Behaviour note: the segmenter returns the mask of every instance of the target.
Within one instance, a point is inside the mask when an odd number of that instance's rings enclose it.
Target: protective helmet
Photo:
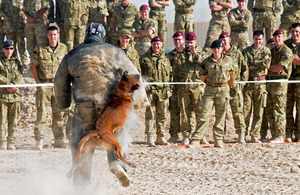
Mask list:
[[[85,33],[85,37],[87,37],[89,35],[96,35],[100,37],[100,38],[104,40],[106,33],[104,26],[102,24],[91,22],[87,27]]]

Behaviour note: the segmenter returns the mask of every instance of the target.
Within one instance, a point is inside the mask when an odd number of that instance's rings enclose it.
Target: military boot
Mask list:
[[[184,138],[182,143],[185,145],[189,145],[190,141],[188,137],[186,137]]]
[[[169,144],[164,137],[162,137],[158,136],[156,140],[156,144],[159,145],[169,145]]]
[[[241,133],[239,133],[238,136],[238,143],[245,144],[246,144],[245,139],[245,133],[243,132]]]
[[[64,143],[63,139],[55,139],[54,146],[54,148],[61,148],[65,149],[66,148],[66,144]]]
[[[286,135],[286,142],[288,143],[292,143],[292,133],[291,132],[287,132]]]
[[[190,144],[189,143],[189,147],[193,148],[200,147],[200,140],[192,140]]]
[[[168,142],[173,143],[178,143],[180,141],[178,136],[171,136],[169,140],[168,141]]]
[[[200,144],[209,144],[208,140],[207,142],[205,135],[200,141]]]
[[[271,143],[284,143],[284,138],[280,136],[278,137],[277,137],[274,139],[269,142]]]
[[[7,150],[7,143],[5,142],[1,142],[0,145],[0,150]]]
[[[16,150],[15,146],[13,145],[15,144],[9,143],[8,142],[7,149],[10,150]]]
[[[214,147],[220,148],[224,148],[223,141],[221,140],[215,140]]]
[[[36,142],[35,149],[38,150],[42,150],[43,148],[43,141],[41,138],[40,140],[36,140]]]
[[[254,143],[261,143],[261,141],[256,137],[251,137],[251,142]]]
[[[150,146],[155,146],[155,144],[154,137],[150,136],[152,137],[148,137],[147,140],[147,144]]]
[[[113,162],[109,164],[110,170],[113,174],[115,174],[118,179],[120,183],[123,187],[128,187],[130,185],[130,181],[128,176],[126,172],[121,166],[118,162],[117,160],[117,162]]]

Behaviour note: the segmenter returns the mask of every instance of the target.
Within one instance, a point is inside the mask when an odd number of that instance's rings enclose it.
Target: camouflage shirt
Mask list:
[[[252,77],[264,76],[267,75],[269,67],[270,67],[271,59],[271,53],[268,47],[262,46],[256,50],[254,47],[254,45],[251,45],[243,50],[243,52],[244,58],[249,70],[249,76]],[[262,59],[266,56],[269,56],[269,59],[267,60]],[[251,60],[254,60],[253,64],[251,64]]]
[[[187,1],[179,0],[173,0],[173,2],[175,6],[175,10],[177,13],[181,11],[193,11],[194,9],[195,3],[196,5],[197,0],[185,0]]]
[[[130,45],[132,44],[128,44],[127,48],[125,49],[120,48],[126,53],[126,54],[128,57],[130,59],[137,69],[139,73],[141,73],[141,69],[139,61],[139,57],[138,53],[135,49],[135,48]]]
[[[11,59],[7,59],[4,54],[5,53],[1,53],[0,56],[0,85],[15,84],[20,84],[22,80],[22,68],[20,60],[13,56]],[[0,88],[0,102],[11,103],[19,101],[20,101],[20,96],[21,98],[19,87],[16,92],[10,93],[8,92],[6,88]]]
[[[87,24],[88,23],[89,11],[89,2],[86,0],[77,1],[79,0],[62,0],[66,5],[66,13],[65,11],[64,21],[65,25],[70,26],[83,26]]]
[[[248,8],[252,13],[253,15],[253,12],[257,12],[272,11],[277,15],[281,10],[281,2],[280,0],[249,0],[248,3]],[[254,6],[254,1],[255,1],[255,5]]]
[[[23,10],[25,11],[32,17],[36,16],[41,9],[45,8],[49,9],[50,7],[50,5],[49,0],[24,0],[23,6]],[[44,20],[48,20],[48,11],[46,11],[41,17],[37,18],[38,23],[39,22],[43,22]]]
[[[106,0],[90,0],[89,17],[89,23],[92,22],[94,22],[102,24],[104,23],[104,18],[109,15],[108,13],[107,4]]]
[[[133,27],[135,31],[140,30],[145,30],[149,29],[153,30],[153,34],[150,36],[146,36],[136,37],[133,39],[137,42],[150,42],[151,40],[155,35],[156,29],[157,29],[156,24],[156,22],[152,19],[148,18],[143,21],[139,18],[133,23]]]
[[[51,47],[50,47],[48,42],[47,42],[40,44],[34,49],[32,63],[36,64],[37,66],[37,70],[39,78],[40,79],[54,79],[55,75],[60,64],[63,58],[68,52],[67,53],[67,48],[65,44],[59,42],[57,46],[54,51]]]
[[[292,50],[293,54],[298,54],[299,57],[300,55],[300,44],[297,45],[293,44],[292,38],[288,39],[284,42],[285,44],[286,45]],[[293,66],[292,71],[292,76],[296,76],[299,77],[300,75],[300,67],[298,66]]]
[[[22,32],[24,31],[25,23],[20,17],[24,15],[23,8],[23,1],[25,0],[2,0],[2,2],[0,5],[0,11],[1,17],[7,16],[9,19],[8,21],[4,21],[4,25],[5,31],[6,33],[13,32]]]
[[[132,24],[133,26],[134,21],[140,18],[139,11],[139,9],[134,4],[130,3],[129,4],[125,9],[121,4],[118,6],[116,6],[113,12],[113,16],[112,21],[116,26],[116,30],[118,31],[122,29],[132,29]]]
[[[218,61],[213,58],[213,55],[210,56],[203,61],[201,65],[202,70],[201,72],[203,73],[200,74],[207,76],[206,81],[210,83],[227,83],[230,79],[230,72],[235,70],[232,64],[233,64],[233,62],[232,58],[223,54],[222,53],[221,59],[218,60]]]
[[[231,29],[231,31],[243,32],[248,31],[249,27],[250,27],[251,19],[251,13],[250,11],[246,9],[242,12],[237,8],[231,10],[228,16]],[[232,20],[230,16],[232,14],[235,18],[235,20]],[[241,24],[240,23],[241,20],[245,20],[245,23]]]
[[[219,18],[223,18],[227,17],[230,11],[230,9],[225,8],[219,11],[211,11],[212,18],[213,17]],[[226,2],[224,3],[232,2],[232,0],[209,0],[209,5],[210,7],[214,5],[217,5],[218,2]]]
[[[249,73],[248,66],[247,66],[242,53],[234,46],[232,45],[228,52],[224,54],[231,57],[233,61],[233,65],[235,69],[236,73],[235,81],[247,81],[249,76]]]
[[[289,78],[291,74],[292,70],[293,52],[284,44],[278,49],[275,47],[271,49],[271,54],[272,58],[271,61],[271,65],[280,65],[284,66],[284,71],[279,73],[275,73],[270,71],[268,73],[269,76],[276,77],[284,77]]]

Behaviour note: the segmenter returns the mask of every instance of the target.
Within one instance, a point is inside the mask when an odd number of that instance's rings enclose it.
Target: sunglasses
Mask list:
[[[12,47],[7,47],[3,49],[7,50],[14,50],[14,48]]]

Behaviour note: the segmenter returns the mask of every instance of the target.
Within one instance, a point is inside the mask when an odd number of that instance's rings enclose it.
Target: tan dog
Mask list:
[[[68,177],[72,177],[73,174],[78,164],[82,158],[97,146],[116,151],[118,158],[125,163],[132,167],[136,167],[134,164],[128,161],[123,157],[122,153],[122,149],[115,135],[115,132],[121,129],[125,123],[126,119],[131,107],[132,93],[139,88],[139,82],[140,75],[128,75],[128,71],[125,71],[120,82],[119,82],[115,93],[111,96],[101,112],[99,117],[96,123],[96,130],[91,131],[81,139],[77,147],[76,155],[76,159],[74,160],[72,168],[68,174]]]

